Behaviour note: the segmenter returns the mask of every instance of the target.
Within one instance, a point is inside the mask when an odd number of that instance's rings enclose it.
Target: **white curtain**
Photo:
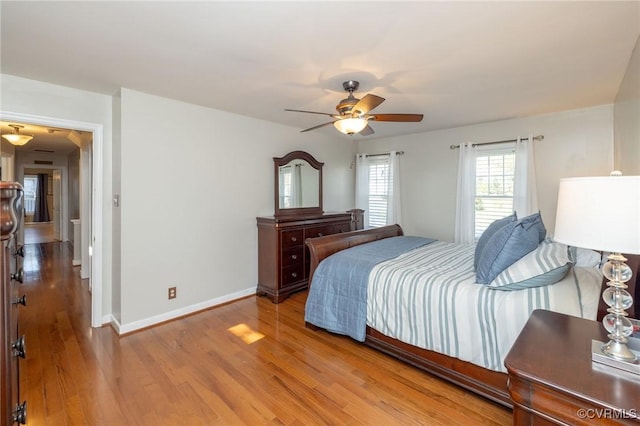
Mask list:
[[[516,211],[518,218],[524,217],[539,211],[538,205],[537,188],[536,182],[534,152],[533,148],[534,142],[533,135],[529,135],[528,139],[519,137],[516,143],[514,187],[514,210]]]
[[[476,169],[476,157],[477,149],[469,142],[460,144],[459,152],[456,207],[455,219],[454,240],[456,243],[471,244],[475,242],[475,203]]]
[[[356,180],[355,203],[356,208],[364,210],[363,221],[365,227],[367,227],[369,223],[369,216],[368,212],[369,208],[368,204],[369,186],[369,163],[367,154],[357,154],[356,159]]]
[[[389,172],[387,210],[387,225],[394,224],[401,224],[401,201],[400,180],[399,157],[396,151],[391,151],[389,161]]]

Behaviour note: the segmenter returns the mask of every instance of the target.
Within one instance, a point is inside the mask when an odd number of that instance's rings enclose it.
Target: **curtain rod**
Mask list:
[[[481,145],[489,145],[494,144],[511,143],[516,142],[519,140],[517,139],[513,139],[509,140],[495,141],[489,142],[477,143],[473,143],[472,146],[475,147]],[[544,135],[538,135],[533,137],[534,142],[535,141],[539,141],[544,139]],[[460,147],[460,144],[456,145],[450,145],[450,149],[456,149]],[[525,138],[519,138],[522,140],[526,140],[530,139],[527,137],[523,137]]]
[[[389,151],[388,153],[372,154],[366,154],[366,157],[373,157],[389,155],[391,154]],[[404,155],[404,151],[396,151],[396,155]]]

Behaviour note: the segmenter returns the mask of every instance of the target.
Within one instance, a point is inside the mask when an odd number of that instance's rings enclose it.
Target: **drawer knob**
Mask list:
[[[13,300],[12,304],[15,305],[22,304],[20,305],[26,306],[26,295],[22,295],[22,297],[16,298]]]
[[[15,423],[22,424],[26,424],[27,414],[27,404],[25,400],[22,404],[16,404],[16,407],[13,413],[13,422]]]
[[[291,237],[291,241],[294,242],[298,241],[297,240],[297,237],[293,236],[295,237]]]
[[[292,257],[291,258],[294,260],[295,260],[299,257],[295,254],[294,254],[290,256]]]
[[[20,282],[18,283],[23,283],[24,279],[24,272],[23,268],[20,268],[16,273],[12,273],[11,275],[11,279]]]
[[[23,334],[19,339],[12,343],[13,355],[21,358],[25,358],[26,356],[25,343],[25,337]]]
[[[23,258],[24,258],[25,255],[24,250],[24,246],[21,246],[17,248],[14,253],[14,256],[19,256]]]
[[[295,278],[299,275],[295,272],[294,272],[290,274],[292,275],[291,276],[294,278]]]

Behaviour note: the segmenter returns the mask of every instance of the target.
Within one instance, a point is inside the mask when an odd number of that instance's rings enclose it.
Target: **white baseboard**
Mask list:
[[[111,323],[116,331],[120,335],[130,333],[134,331],[152,326],[164,322],[175,319],[220,305],[226,303],[252,295],[256,294],[256,288],[252,287],[247,289],[199,303],[188,306],[151,317],[126,324],[120,324],[113,316],[109,315],[110,319],[106,322]]]
[[[102,325],[108,325],[110,324],[114,329],[119,336],[121,334],[120,329],[121,327],[119,322],[112,314],[108,314],[108,315],[103,316]]]

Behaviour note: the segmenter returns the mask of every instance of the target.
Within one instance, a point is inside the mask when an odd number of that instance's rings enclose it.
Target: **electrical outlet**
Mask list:
[[[177,296],[177,287],[170,287],[168,290],[168,299],[175,299]]]

